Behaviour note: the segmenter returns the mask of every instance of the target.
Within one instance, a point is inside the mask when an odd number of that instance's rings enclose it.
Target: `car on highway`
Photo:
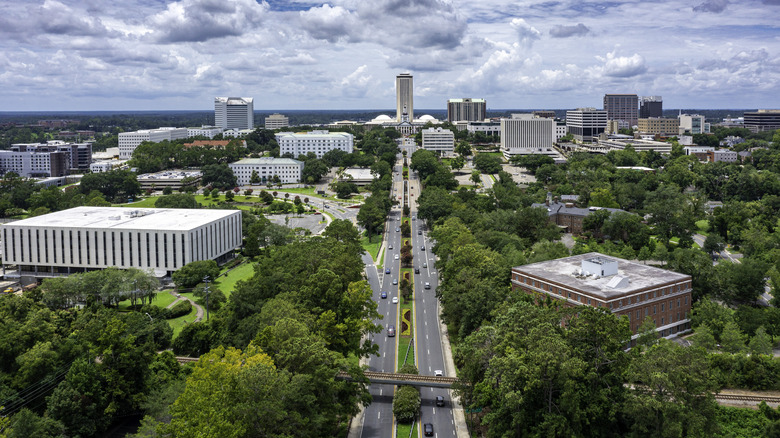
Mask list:
[[[394,257],[395,260],[398,260],[399,258],[399,254],[395,254]]]
[[[439,377],[444,375],[442,370],[434,370],[434,376],[435,376]]]
[[[414,269],[415,274],[419,274],[420,273],[420,269],[417,267],[415,267],[415,271]]]
[[[418,230],[417,234],[420,235],[422,235],[422,230]]]
[[[389,325],[387,329],[387,336],[390,337],[394,337],[395,335],[395,329],[394,325]]]
[[[390,274],[391,273],[391,269],[390,268],[386,268],[385,272],[386,274]]]
[[[423,244],[421,247],[421,251],[425,251],[425,247]]]
[[[427,262],[424,262],[423,264],[423,268],[427,268],[428,266],[427,267]]]
[[[416,216],[413,216],[412,219],[414,222],[416,220]]]
[[[396,227],[396,232],[400,232],[400,227]]]
[[[431,289],[430,283],[429,282],[425,282],[424,288],[427,290]]]
[[[387,293],[384,291],[382,291],[380,296],[381,296],[382,299],[386,299],[387,297]]]
[[[445,406],[444,396],[436,396],[435,398],[435,402],[436,406],[441,407]]]
[[[399,303],[398,302],[398,297],[393,297],[392,299],[392,303],[395,304]]]
[[[393,285],[397,285],[398,284],[398,280],[397,279],[393,279],[392,283]]]
[[[392,250],[393,249],[393,245],[391,244],[389,244],[389,249]]]
[[[433,426],[431,423],[425,423],[424,426],[424,435],[427,436],[432,436],[434,435]]]
[[[396,220],[399,221],[402,219],[399,217],[397,217]]]

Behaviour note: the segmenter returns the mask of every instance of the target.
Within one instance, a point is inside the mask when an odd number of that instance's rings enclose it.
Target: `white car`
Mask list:
[[[395,304],[399,303],[398,302],[398,297],[393,297],[392,299],[392,303]]]
[[[399,259],[399,255],[397,254],[395,254],[394,257],[395,260],[398,260]]]
[[[442,370],[434,370],[434,376],[442,376],[444,375]]]

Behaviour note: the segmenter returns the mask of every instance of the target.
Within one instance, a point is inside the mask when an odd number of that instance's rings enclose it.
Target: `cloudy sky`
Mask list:
[[[631,93],[663,96],[665,108],[780,108],[780,0],[647,0],[625,1],[564,0],[335,0],[329,3],[285,0],[125,0],[119,3],[101,0],[0,0],[0,111],[212,109],[214,96],[254,96],[256,110],[315,109],[394,109],[394,75],[403,72],[413,73],[415,108],[443,110],[449,97],[484,97],[491,109],[600,107],[604,93]]]

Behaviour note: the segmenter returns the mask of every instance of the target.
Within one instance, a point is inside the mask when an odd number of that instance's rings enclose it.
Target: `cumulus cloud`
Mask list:
[[[373,77],[369,74],[366,73],[368,66],[364,64],[360,66],[354,71],[342,79],[339,84],[343,95],[355,98],[365,97],[369,89],[373,83]]]
[[[518,37],[520,43],[523,47],[530,48],[532,45],[534,40],[538,40],[541,34],[538,30],[529,24],[522,18],[516,18],[511,20],[510,25],[515,31]]]
[[[570,26],[562,25],[557,25],[550,29],[549,34],[554,38],[565,38],[577,36],[582,36],[588,34],[590,31],[590,29],[582,23],[578,23],[578,24]]]
[[[617,56],[614,51],[609,53],[604,57],[597,56],[596,58],[604,63],[600,68],[602,73],[606,76],[622,78],[626,78],[636,76],[645,73],[647,70],[644,57],[638,54],[635,54],[629,57],[625,57]]]
[[[156,40],[163,43],[200,42],[218,38],[241,35],[260,24],[268,8],[266,3],[258,3],[254,0],[235,0],[231,1],[217,0],[182,0],[168,5],[166,10],[155,15],[150,18],[155,30],[154,34]]]
[[[360,18],[360,23],[366,30],[366,38],[383,45],[406,46],[418,48],[430,48],[451,49],[459,46],[466,35],[468,26],[465,17],[457,11],[450,2],[443,0],[376,0],[371,2],[363,1],[358,1],[355,10]]]
[[[306,31],[314,38],[334,42],[339,40],[348,38],[360,40],[357,33],[363,28],[358,23],[359,19],[356,14],[340,6],[331,7],[330,5],[326,4],[320,7],[315,7],[308,10],[299,12],[302,28]]]
[[[720,13],[724,11],[727,7],[729,3],[728,0],[709,0],[692,8],[694,12],[699,12]]]

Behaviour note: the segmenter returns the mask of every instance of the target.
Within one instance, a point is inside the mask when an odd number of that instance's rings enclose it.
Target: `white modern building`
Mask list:
[[[495,136],[500,136],[501,132],[501,126],[500,122],[493,121],[489,120],[479,121],[467,122],[466,130],[471,133],[481,132],[486,135]]]
[[[566,123],[569,132],[573,135],[574,139],[580,142],[590,142],[606,131],[608,118],[606,110],[599,110],[592,108],[580,108],[575,110],[567,111],[566,116]]]
[[[148,269],[154,271],[157,276],[168,276],[189,262],[203,260],[226,260],[242,242],[242,222],[240,210],[130,208],[112,207],[78,207],[34,217],[2,225],[3,261],[7,276],[31,276],[42,278],[111,267]],[[9,265],[15,265],[16,269],[9,269]]]
[[[428,150],[445,154],[454,152],[454,133],[450,130],[438,127],[436,128],[429,128],[421,130],[422,136],[422,148]]]
[[[281,183],[297,183],[301,181],[304,162],[287,158],[280,158],[263,157],[259,158],[247,158],[228,164],[236,177],[239,186],[250,185],[252,182],[252,175],[256,173],[259,183],[265,183],[270,180],[275,176],[279,177]]]
[[[679,134],[702,134],[710,132],[710,124],[705,122],[705,116],[701,115],[695,115],[681,114],[678,116],[679,122]]]
[[[531,114],[514,114],[508,119],[501,119],[501,150],[506,159],[518,155],[541,154],[555,156],[560,155],[553,148],[556,131],[556,122],[552,119],[535,117]]]
[[[396,87],[397,113],[396,122],[398,123],[414,121],[413,90],[413,76],[408,73],[400,73],[396,78]]]
[[[225,130],[232,129],[240,130],[247,129],[254,130],[254,119],[253,98],[247,97],[215,97],[214,101],[215,115],[215,125]]]
[[[155,143],[167,140],[171,141],[188,137],[188,128],[162,127],[161,128],[152,130],[140,130],[136,131],[119,133],[118,137],[119,153],[120,159],[130,159],[135,149],[143,142],[151,142]]]
[[[187,128],[188,133],[187,136],[190,137],[195,137],[199,136],[206,137],[212,139],[217,135],[223,132],[222,128],[211,126],[204,125],[199,128],[193,127]]]
[[[289,118],[283,115],[278,113],[274,113],[265,118],[264,123],[264,127],[269,130],[278,129],[284,128],[289,126]]]
[[[301,155],[306,155],[310,152],[314,152],[318,159],[331,150],[338,149],[348,153],[353,153],[354,135],[342,132],[330,132],[326,130],[313,130],[315,131],[297,133],[289,132],[282,132],[275,135],[276,140],[280,147],[280,155],[290,154],[294,157]]]
[[[599,139],[598,146],[606,148],[607,151],[614,150],[623,150],[630,145],[637,153],[645,151],[653,151],[661,154],[666,155],[671,153],[671,143],[640,139],[630,138],[610,138],[608,139]]]

